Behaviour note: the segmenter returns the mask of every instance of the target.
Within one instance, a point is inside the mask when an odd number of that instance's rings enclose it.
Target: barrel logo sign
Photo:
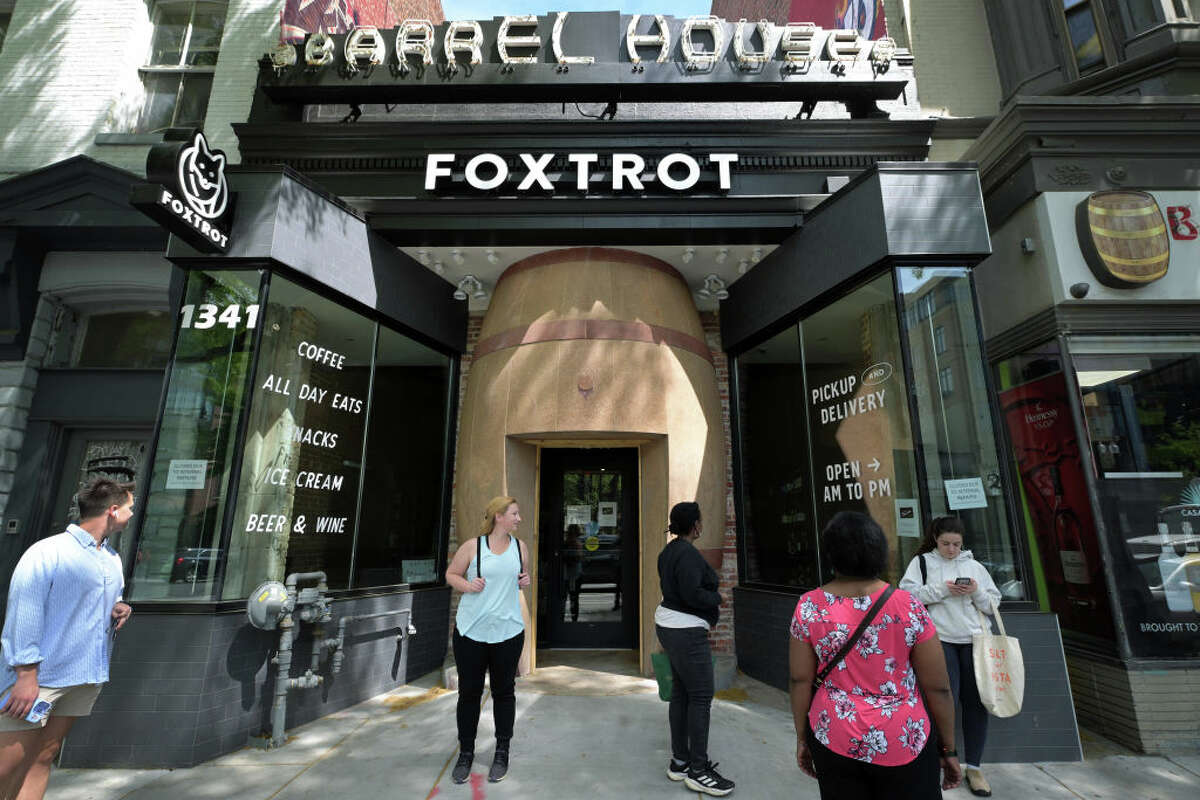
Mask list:
[[[1076,211],[1077,234],[1084,259],[1100,283],[1111,288],[1136,288],[1156,281],[1167,275],[1170,253],[1170,237],[1165,220],[1156,199],[1147,192],[1120,190],[1093,193],[1078,205]]]

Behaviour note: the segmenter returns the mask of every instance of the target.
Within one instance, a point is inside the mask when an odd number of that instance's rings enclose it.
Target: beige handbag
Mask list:
[[[1023,701],[1025,677],[1023,661],[1019,640],[1007,635],[998,609],[992,609],[1000,634],[993,634],[987,617],[976,608],[984,632],[972,636],[972,644],[975,679],[982,704],[988,713],[999,718],[1013,717],[1020,712]]]

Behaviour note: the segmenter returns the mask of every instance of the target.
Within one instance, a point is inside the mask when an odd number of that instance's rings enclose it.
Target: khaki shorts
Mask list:
[[[39,687],[39,700],[50,702],[52,706],[49,716],[58,716],[81,717],[89,715],[101,691],[102,684],[83,684],[69,687]],[[0,714],[0,732],[12,732],[37,729],[45,726],[46,718],[38,723],[30,723],[23,719],[16,719],[5,714]],[[0,692],[1,697],[5,692]]]

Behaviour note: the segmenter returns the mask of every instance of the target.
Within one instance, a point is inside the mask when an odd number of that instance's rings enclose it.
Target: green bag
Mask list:
[[[653,652],[651,656],[654,673],[659,687],[658,692],[661,701],[669,701],[672,694],[673,680],[669,656],[664,652]]]
[[[672,693],[673,679],[669,657],[666,652],[653,652],[651,656],[653,669],[659,688],[658,693],[661,701],[669,701]],[[716,656],[714,655],[712,659],[715,670]]]

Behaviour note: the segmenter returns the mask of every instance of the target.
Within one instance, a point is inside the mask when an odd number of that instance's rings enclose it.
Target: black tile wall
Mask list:
[[[1008,719],[991,718],[984,760],[989,763],[1049,761],[1080,761],[1082,754],[1057,617],[1050,613],[1004,613],[1006,630],[1020,641],[1026,672],[1025,697],[1021,714]],[[735,645],[739,668],[748,675],[785,691],[788,684],[788,628],[797,600],[797,596],[737,587],[734,591]]]
[[[142,608],[118,637],[109,679],[91,715],[78,721],[64,746],[61,764],[66,767],[187,767],[246,746],[250,737],[268,729],[276,669],[270,662],[279,634],[250,627],[243,613],[207,614],[160,613]],[[324,636],[333,638],[340,617],[410,608],[417,635],[398,641],[396,626],[404,617],[390,617],[353,623],[347,631],[343,669],[332,676],[327,653],[322,655],[319,672],[326,678],[322,687],[289,692],[287,724],[290,728],[363,701],[441,667],[445,658],[449,615],[449,588],[337,600]],[[294,648],[290,676],[301,676],[310,666],[314,628],[302,624]]]

